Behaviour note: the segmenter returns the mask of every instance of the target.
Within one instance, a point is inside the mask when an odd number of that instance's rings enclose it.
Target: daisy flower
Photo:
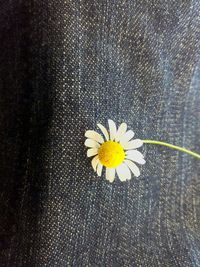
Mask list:
[[[145,164],[144,156],[137,149],[143,145],[143,141],[139,139],[131,139],[134,137],[134,133],[131,129],[127,131],[127,123],[122,123],[117,130],[115,122],[108,119],[109,131],[101,124],[97,124],[98,128],[102,131],[102,135],[95,131],[91,130],[86,131],[85,136],[87,138],[85,142],[85,146],[88,147],[87,154],[88,157],[93,157],[91,163],[94,170],[100,177],[102,173],[103,165],[106,169],[106,179],[111,183],[114,181],[116,173],[121,181],[131,180],[131,171],[137,178],[140,174],[140,171],[138,167],[135,163],[141,164]]]

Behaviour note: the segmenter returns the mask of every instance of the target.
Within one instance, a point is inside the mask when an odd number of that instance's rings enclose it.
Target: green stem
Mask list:
[[[179,151],[184,152],[193,156],[200,159],[200,154],[198,154],[187,149],[177,146],[164,142],[160,141],[152,140],[143,140],[143,143],[156,145],[160,145],[168,147],[172,149],[179,150]]]

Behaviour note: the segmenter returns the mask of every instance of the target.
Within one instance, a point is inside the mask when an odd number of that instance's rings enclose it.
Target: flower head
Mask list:
[[[143,145],[143,141],[139,139],[131,139],[134,137],[134,133],[131,129],[127,131],[127,123],[122,123],[117,130],[116,124],[112,120],[108,120],[109,128],[109,132],[102,124],[97,124],[103,135],[103,136],[94,130],[90,130],[86,131],[85,135],[87,138],[85,142],[85,146],[88,147],[87,154],[88,157],[93,157],[92,162],[92,166],[95,172],[97,172],[98,176],[101,176],[103,166],[106,167],[106,179],[111,182],[114,182],[116,172],[121,181],[131,180],[131,171],[137,178],[140,174],[140,170],[134,162],[141,164],[146,164],[143,155],[137,149]]]

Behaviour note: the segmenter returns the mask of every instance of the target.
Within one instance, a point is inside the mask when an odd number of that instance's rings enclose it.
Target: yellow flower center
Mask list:
[[[125,157],[125,153],[123,147],[119,143],[112,141],[107,141],[102,144],[98,150],[98,153],[99,159],[102,165],[106,166],[104,167],[113,168],[119,166],[123,161]]]

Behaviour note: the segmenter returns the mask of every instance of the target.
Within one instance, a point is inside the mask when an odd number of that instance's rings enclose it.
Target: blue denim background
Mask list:
[[[0,2],[0,175],[1,179],[0,222],[0,267],[30,267],[99,266],[104,267],[133,266],[195,267],[200,265],[200,163],[198,159],[163,147],[144,145],[143,150],[147,162],[142,168],[142,175],[124,183],[117,181],[110,185],[103,177],[99,178],[93,173],[84,145],[84,132],[88,129],[96,129],[96,122],[106,123],[109,117],[119,124],[124,121],[134,130],[138,138],[164,140],[200,153],[200,59],[199,55],[200,23],[200,2],[196,0],[168,1],[160,0],[150,1],[112,0],[100,1],[40,0],[28,1],[11,0]]]

